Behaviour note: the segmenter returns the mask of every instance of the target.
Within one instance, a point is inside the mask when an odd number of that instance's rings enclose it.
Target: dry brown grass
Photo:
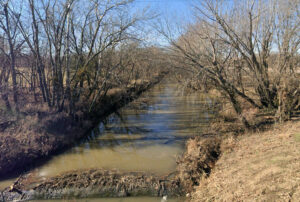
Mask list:
[[[125,90],[122,88],[113,88],[109,90],[108,91],[106,95],[109,96],[119,96],[123,93],[124,93]]]
[[[224,152],[214,168],[210,177],[202,181],[192,196],[192,201],[300,201],[300,121],[296,122],[289,122],[283,125],[275,125],[273,129],[266,132],[253,134],[246,134],[239,137],[237,141],[233,139],[227,141],[234,147],[232,151],[228,150]]]
[[[190,193],[195,185],[199,185],[202,179],[206,177],[210,174],[211,170],[214,166],[215,163],[219,156],[220,152],[220,139],[216,138],[206,138],[196,137],[189,140],[186,145],[186,151],[182,157],[177,161],[178,165],[177,167],[178,175],[179,180],[180,178],[181,185],[183,189],[186,193]]]

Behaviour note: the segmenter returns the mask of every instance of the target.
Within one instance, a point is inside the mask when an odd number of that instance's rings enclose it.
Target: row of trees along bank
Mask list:
[[[204,86],[217,89],[231,104],[245,126],[251,127],[245,116],[244,102],[250,104],[253,108],[266,109],[276,115],[277,120],[281,121],[288,120],[294,112],[300,110],[300,81],[299,77],[300,65],[300,0],[274,0],[262,1],[258,0],[224,1],[202,0],[195,1],[194,8],[195,22],[191,23],[186,26],[174,26],[181,35],[175,39],[171,29],[162,26],[161,32],[169,41],[171,45],[169,50],[174,62],[173,66],[182,69],[185,73],[190,72],[190,78]]]
[[[161,59],[164,55],[159,48],[143,46],[141,31],[138,27],[151,17],[147,10],[134,12],[129,9],[133,0],[95,0],[91,1],[77,0],[27,0],[23,1],[15,0],[4,0],[0,4],[0,95],[7,111],[20,111],[20,106],[24,106],[24,103],[45,103],[44,107],[54,110],[68,112],[71,116],[76,110],[77,103],[84,100],[89,110],[93,109],[95,102],[105,95],[109,89],[122,86],[127,86],[131,82],[138,79],[149,78],[166,66]]]
[[[300,59],[299,53],[300,41],[300,4],[299,0],[244,0],[240,1],[204,0],[194,1],[193,9],[195,17],[193,22],[187,25],[180,24],[175,28],[165,23],[157,29],[169,42],[167,49],[163,51],[159,48],[142,46],[140,31],[137,27],[147,27],[142,23],[152,18],[146,11],[135,13],[129,9],[133,2],[132,0],[96,0],[92,1],[76,0],[28,0],[24,1],[6,0],[0,3],[0,85],[2,101],[8,110],[14,109],[18,111],[24,99],[45,103],[49,108],[73,114],[78,103],[84,99],[91,111],[95,102],[111,88],[128,85],[130,81],[147,77],[157,71],[171,65],[176,69],[184,70],[185,80],[195,80],[203,86],[217,89],[231,104],[245,126],[251,127],[245,115],[245,103],[255,108],[271,111],[279,121],[288,120],[294,112],[300,110],[300,81],[299,77]]]

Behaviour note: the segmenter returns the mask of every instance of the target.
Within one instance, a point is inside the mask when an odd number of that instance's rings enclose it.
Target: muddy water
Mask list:
[[[196,93],[187,95],[182,93],[178,85],[165,81],[155,87],[138,99],[110,116],[91,131],[89,135],[76,146],[64,153],[53,158],[41,167],[35,169],[34,172],[38,177],[47,177],[57,175],[67,171],[82,169],[98,168],[111,169],[116,169],[124,171],[143,171],[150,172],[161,175],[169,173],[175,170],[176,164],[176,156],[183,152],[185,139],[197,134],[201,134],[203,126],[207,124],[214,114],[208,108],[211,101],[207,96]],[[151,198],[143,201],[153,201],[153,198]],[[126,201],[126,198],[118,201]],[[0,187],[4,185],[0,183]]]
[[[156,86],[150,91],[137,100],[110,116],[96,127],[85,140],[67,152],[54,158],[42,167],[35,169],[40,176],[51,176],[59,174],[66,171],[91,168],[118,169],[124,171],[146,171],[158,174],[166,174],[175,170],[176,162],[176,156],[182,153],[185,139],[196,134],[201,133],[201,127],[207,123],[212,115],[207,110],[207,106],[208,98],[198,93],[185,95],[179,90],[177,85],[165,82]]]

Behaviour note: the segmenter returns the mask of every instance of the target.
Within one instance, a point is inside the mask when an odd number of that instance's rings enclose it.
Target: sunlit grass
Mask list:
[[[298,142],[300,142],[300,133],[296,133],[294,136],[295,140]]]

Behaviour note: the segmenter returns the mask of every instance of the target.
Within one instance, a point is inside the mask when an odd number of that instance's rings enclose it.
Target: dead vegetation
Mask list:
[[[43,110],[39,107],[35,108],[31,105],[22,109],[22,110],[26,109],[20,118],[14,121],[10,126],[4,129],[0,136],[0,177],[7,177],[11,174],[29,169],[36,164],[36,160],[41,162],[56,153],[68,148],[85,135],[87,130],[91,129],[93,125],[105,116],[136,98],[143,92],[161,80],[165,74],[162,74],[155,77],[150,81],[142,82],[141,80],[139,84],[122,89],[122,91],[117,90],[110,93],[103,99],[99,100],[95,105],[95,110],[92,114],[85,110],[77,111],[74,118],[65,112],[57,113],[54,109],[53,111]]]
[[[270,131],[243,134],[236,139],[232,137],[226,139],[223,143],[224,147],[220,158],[217,162],[209,178],[203,179],[192,196],[192,201],[294,201],[298,201],[300,197],[300,143],[299,139],[300,135],[300,122],[290,121],[289,123],[274,125]]]
[[[82,1],[66,0],[40,1],[30,0],[22,2],[15,0],[0,1],[0,148],[0,176],[4,176],[18,168],[23,169],[35,159],[43,158],[60,149],[69,146],[84,134],[96,120],[129,102],[152,85],[160,80],[162,75],[166,73],[168,65],[163,58],[165,54],[160,48],[151,46],[142,42],[142,33],[138,31],[137,24],[143,22],[147,22],[152,16],[146,12],[132,12],[126,11],[133,5],[131,0]]]
[[[269,110],[277,121],[281,122],[289,120],[294,112],[300,110],[300,100],[299,65],[300,60],[299,53],[300,44],[299,37],[299,1],[291,0],[252,1],[244,0],[231,2],[225,1],[200,0],[194,2],[194,11],[195,21],[183,27],[180,23],[176,26],[180,31],[180,36],[175,38],[167,28],[160,30],[170,42],[169,52],[173,60],[174,74],[178,74],[177,78],[187,87],[194,90],[216,90],[222,95],[223,99],[230,103],[243,127],[248,129],[256,126],[251,123],[251,115],[249,106],[255,110]]]
[[[178,166],[177,165],[178,176],[180,180],[181,185],[185,193],[189,193],[193,191],[193,187],[199,185],[203,178],[210,176],[211,171],[221,152],[220,149],[220,139],[215,138],[211,138],[195,137],[195,138],[188,140],[185,152],[183,156],[179,158],[177,162]]]
[[[220,93],[211,93],[219,100],[223,102],[216,102],[215,108],[219,110],[217,116],[203,132],[209,136],[213,136],[208,139],[200,136],[188,141],[184,155],[178,161],[179,178],[181,179],[185,192],[192,195],[192,201],[298,201],[300,194],[300,171],[299,167],[300,153],[300,127],[299,114],[295,113],[291,116],[292,120],[283,124],[278,123],[273,111],[263,110],[258,110],[247,103],[243,103],[243,113],[253,128],[244,129],[243,125],[231,104],[224,99]]]
[[[113,197],[146,196],[161,197],[167,195],[170,197],[180,196],[182,192],[181,193],[180,185],[176,179],[165,176],[156,176],[148,173],[136,172],[123,173],[115,170],[92,169],[92,170],[73,171],[56,177],[45,179],[42,181],[36,181],[32,180],[31,176],[24,176],[16,181],[11,187],[4,190],[2,194],[2,199],[0,196],[0,201],[24,200],[45,199],[68,199],[94,197]]]

